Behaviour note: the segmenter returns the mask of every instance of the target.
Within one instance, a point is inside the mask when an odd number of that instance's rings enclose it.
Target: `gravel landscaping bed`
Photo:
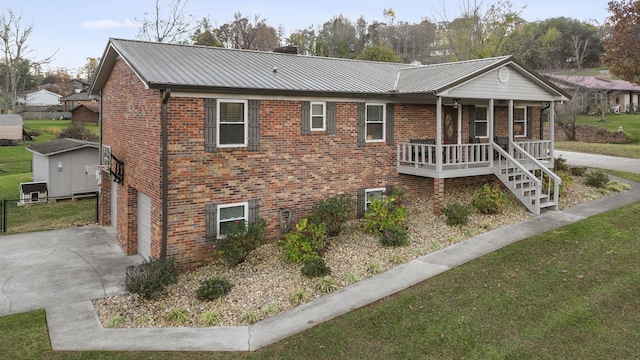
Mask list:
[[[94,306],[104,327],[129,327],[209,326],[201,318],[202,313],[215,314],[216,326],[240,326],[263,319],[323,295],[316,287],[317,279],[309,279],[300,273],[301,265],[284,262],[281,249],[272,243],[263,245],[251,253],[245,262],[233,269],[219,264],[211,264],[181,275],[177,284],[169,286],[166,294],[157,300],[147,301],[135,294],[120,295],[93,301]],[[471,214],[468,225],[463,227],[450,227],[445,224],[445,216],[437,216],[433,213],[431,199],[409,199],[408,222],[411,245],[396,248],[384,247],[380,244],[377,237],[363,232],[360,221],[354,220],[347,223],[339,236],[331,238],[329,250],[324,255],[327,265],[332,269],[331,278],[341,287],[366,278],[423,255],[491,230],[528,219],[534,216],[507,191],[511,203],[506,211],[499,215]],[[215,276],[224,276],[234,284],[232,291],[218,300],[207,302],[197,300],[194,293],[202,280]],[[605,196],[606,192],[584,185],[583,178],[576,177],[572,186],[561,198],[560,208],[564,209]],[[449,186],[446,190],[447,202],[471,203],[473,191],[481,185]],[[187,317],[184,321],[169,320],[169,314],[177,309],[186,310]]]

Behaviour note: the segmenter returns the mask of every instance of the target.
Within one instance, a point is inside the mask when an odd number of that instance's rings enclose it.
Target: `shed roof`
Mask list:
[[[505,56],[434,65],[404,64],[321,57],[190,45],[169,44],[118,39],[110,39],[101,61],[97,75],[92,86],[92,92],[102,89],[117,59],[123,59],[147,87],[161,89],[169,87],[174,90],[219,92],[273,92],[318,93],[340,95],[374,95],[423,94],[436,95],[440,92],[498,67],[512,64],[552,92],[562,97],[569,96],[543,77],[527,69],[511,56]]]
[[[27,147],[27,150],[33,153],[38,154],[45,156],[50,156],[71,151],[73,151],[85,148],[94,148],[99,149],[99,144],[95,142],[79,140],[75,139],[66,138],[64,139],[58,139],[45,143],[31,145]]]
[[[23,125],[24,123],[21,115],[17,114],[0,114],[0,125]]]
[[[77,110],[84,107],[85,108],[92,112],[97,114],[100,112],[100,108],[99,105],[89,104],[82,104],[77,106],[71,110],[72,113]]]

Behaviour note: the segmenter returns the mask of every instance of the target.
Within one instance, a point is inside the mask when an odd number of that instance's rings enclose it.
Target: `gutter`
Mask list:
[[[161,192],[162,222],[161,227],[162,231],[161,240],[161,246],[160,259],[166,259],[167,251],[168,223],[168,147],[168,103],[171,93],[171,88],[166,88],[162,94],[161,128],[161,144],[162,152],[161,156],[162,178]]]

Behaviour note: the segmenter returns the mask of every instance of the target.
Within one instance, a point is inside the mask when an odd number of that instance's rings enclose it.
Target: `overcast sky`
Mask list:
[[[32,60],[40,60],[55,53],[53,62],[42,70],[63,68],[73,74],[85,64],[88,57],[101,57],[109,38],[135,39],[139,28],[138,20],[143,19],[146,13],[154,15],[155,0],[110,0],[106,1],[36,0],[1,0],[2,10],[10,9],[22,13],[24,25],[31,23],[35,26],[27,44],[32,51],[27,57]],[[243,1],[188,0],[185,13],[193,15],[196,20],[207,16],[216,27],[232,20],[235,12],[248,16],[258,15],[274,28],[283,27],[287,34],[298,29],[320,26],[336,15],[342,14],[354,22],[361,14],[368,22],[384,20],[383,9],[393,8],[397,20],[415,24],[423,19],[438,20],[445,18],[454,19],[460,12],[460,1],[391,0],[325,0],[316,2],[299,0]],[[609,14],[606,9],[608,0],[533,0],[511,0],[514,10],[522,10],[522,15],[528,22],[562,16],[583,21],[595,21],[601,25]],[[481,3],[485,7],[495,2],[486,0]],[[161,0],[161,4],[167,4],[171,0]]]

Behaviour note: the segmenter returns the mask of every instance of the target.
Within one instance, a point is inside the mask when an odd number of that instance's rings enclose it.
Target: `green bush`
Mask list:
[[[597,172],[590,172],[585,175],[585,184],[592,187],[599,188],[605,188],[608,182],[609,182],[609,178],[608,175],[600,171],[595,171]]]
[[[70,138],[74,139],[90,141],[98,141],[98,135],[89,129],[85,128],[82,123],[78,122],[79,123],[73,123],[57,135],[58,139]]]
[[[233,284],[223,277],[214,277],[212,278],[206,279],[201,282],[199,287],[196,291],[196,299],[203,301],[211,301],[217,299],[230,292],[233,287]]]
[[[135,293],[146,299],[154,299],[165,291],[166,286],[176,283],[178,279],[179,268],[174,258],[160,259],[150,258],[149,260],[137,265],[128,267],[126,271],[126,289],[130,292]]]
[[[445,206],[441,208],[442,213],[447,217],[446,224],[450,226],[461,225],[466,225],[468,222],[468,217],[471,211],[468,205],[464,205],[456,202],[457,203],[450,203]]]
[[[569,165],[567,164],[566,159],[565,159],[561,157],[558,157],[554,159],[554,172],[556,172],[556,173],[560,171],[567,173],[571,172],[570,171]]]
[[[403,246],[409,244],[409,237],[406,228],[401,226],[394,225],[385,229],[380,236],[380,243],[384,246],[393,246],[391,247]]]
[[[492,185],[484,184],[482,188],[474,191],[473,207],[479,212],[485,214],[497,214],[502,212],[507,208],[510,203],[510,201],[502,190],[499,184],[495,183]]]
[[[581,177],[585,175],[587,171],[587,168],[583,166],[574,166],[576,167],[571,167],[570,170],[571,175]]]
[[[247,226],[244,221],[237,221],[229,226],[228,230],[224,236],[216,240],[213,246],[213,252],[214,258],[222,258],[225,264],[231,267],[234,267],[243,262],[251,251],[255,250],[261,243],[264,237],[265,230],[267,226],[265,219],[260,218],[256,221],[251,223]]]
[[[308,218],[309,222],[316,224],[324,223],[327,229],[327,236],[336,236],[340,234],[343,224],[348,218],[355,208],[355,202],[352,196],[347,194],[342,194],[330,198],[321,200],[314,204],[311,212]]]
[[[319,277],[325,276],[331,274],[331,269],[326,265],[325,260],[321,257],[308,257],[304,259],[303,264],[301,271],[302,274],[310,278]]]
[[[378,199],[372,199],[369,208],[365,211],[364,218],[364,230],[370,233],[381,234],[384,230],[394,226],[403,227],[407,217],[407,200],[404,192],[400,190],[395,190],[388,193],[384,194]]]
[[[277,242],[276,245],[282,249],[284,258],[287,261],[298,263],[302,263],[307,257],[317,257],[322,255],[328,246],[326,232],[327,234],[325,223],[316,224],[310,223],[306,218],[299,221],[294,231],[284,234],[285,239]]]

